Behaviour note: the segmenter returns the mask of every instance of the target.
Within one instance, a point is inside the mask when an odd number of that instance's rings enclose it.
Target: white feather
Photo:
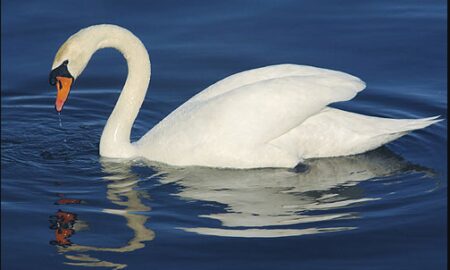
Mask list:
[[[130,144],[130,132],[146,93],[150,77],[150,63],[148,53],[140,40],[127,30],[113,25],[99,25],[84,29],[72,36],[58,51],[54,66],[65,60],[69,60],[69,70],[78,76],[96,50],[107,47],[117,48],[125,57],[129,68],[128,77],[119,99],[104,129],[100,143],[100,154],[107,157],[122,158],[143,157],[151,160],[179,166],[201,166],[239,168],[278,167],[294,167],[301,159],[350,155],[374,149],[405,134],[411,130],[423,128],[438,121],[436,117],[420,119],[389,119],[362,115],[326,107],[331,103],[349,100],[366,87],[365,83],[358,78],[342,72],[308,66],[288,64],[270,66],[237,73],[214,84],[197,94],[174,111],[135,143]]]

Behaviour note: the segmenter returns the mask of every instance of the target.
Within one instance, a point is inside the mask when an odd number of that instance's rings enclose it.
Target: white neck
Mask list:
[[[96,43],[92,54],[97,50],[104,48],[114,48],[122,53],[127,62],[128,68],[128,75],[124,86],[116,105],[105,126],[100,141],[100,156],[116,158],[127,158],[136,156],[136,149],[131,145],[130,140],[131,130],[145,97],[150,79],[150,61],[148,53],[145,47],[139,39],[129,31],[123,28],[112,25],[102,25],[84,29],[90,32],[87,36]]]

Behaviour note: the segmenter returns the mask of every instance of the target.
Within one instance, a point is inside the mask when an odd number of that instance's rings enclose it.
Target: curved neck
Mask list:
[[[131,130],[145,97],[150,79],[150,61],[148,53],[145,47],[139,39],[130,32],[124,28],[107,26],[107,31],[102,31],[94,38],[98,41],[96,50],[103,48],[114,48],[122,53],[127,62],[128,68],[128,75],[125,84],[114,109],[106,123],[100,141],[100,156],[116,158],[127,158],[136,156],[136,149],[131,145],[130,140]]]

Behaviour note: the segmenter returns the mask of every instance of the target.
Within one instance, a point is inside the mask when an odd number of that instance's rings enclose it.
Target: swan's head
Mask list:
[[[57,91],[57,95],[55,105],[56,110],[60,112],[68,97],[72,84],[83,71],[94,53],[98,50],[104,48],[114,48],[120,51],[126,58],[128,65],[140,70],[141,76],[139,77],[149,80],[150,70],[150,64],[148,54],[144,46],[140,40],[129,31],[119,26],[107,24],[101,24],[85,28],[72,35],[59,49],[55,56],[49,78],[50,85],[56,85]]]
[[[56,54],[49,77],[49,83],[52,85],[56,85],[57,91],[57,95],[55,105],[56,109],[59,113],[62,109],[64,104],[68,97],[72,85],[74,81],[82,72],[86,66],[96,48],[89,39],[86,35],[83,30],[72,36],[61,46]]]
[[[51,71],[49,78],[49,83],[52,85],[56,85],[57,90],[57,94],[55,104],[55,109],[59,112],[61,111],[64,104],[68,97],[74,78],[68,70],[68,60],[65,60],[61,65]]]

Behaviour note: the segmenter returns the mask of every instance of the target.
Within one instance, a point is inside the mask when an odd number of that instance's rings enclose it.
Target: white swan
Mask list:
[[[374,149],[403,135],[412,130],[423,128],[438,121],[437,117],[418,119],[389,119],[362,115],[327,107],[330,103],[352,99],[357,93],[365,88],[365,83],[358,78],[342,72],[308,66],[288,64],[270,66],[237,73],[210,86],[190,99],[174,111],[136,142],[130,143],[131,128],[145,97],[150,78],[150,63],[147,51],[139,39],[126,29],[113,25],[96,25],[81,30],[69,38],[60,48],[55,57],[50,75],[50,83],[57,86],[56,110],[61,111],[73,81],[81,74],[93,54],[99,49],[109,47],[117,49],[124,55],[128,65],[128,77],[116,105],[105,126],[100,141],[100,155],[113,158],[126,158],[143,157],[150,160],[180,166],[196,165],[201,166],[239,168],[280,167],[294,167],[301,159],[350,155]]]

